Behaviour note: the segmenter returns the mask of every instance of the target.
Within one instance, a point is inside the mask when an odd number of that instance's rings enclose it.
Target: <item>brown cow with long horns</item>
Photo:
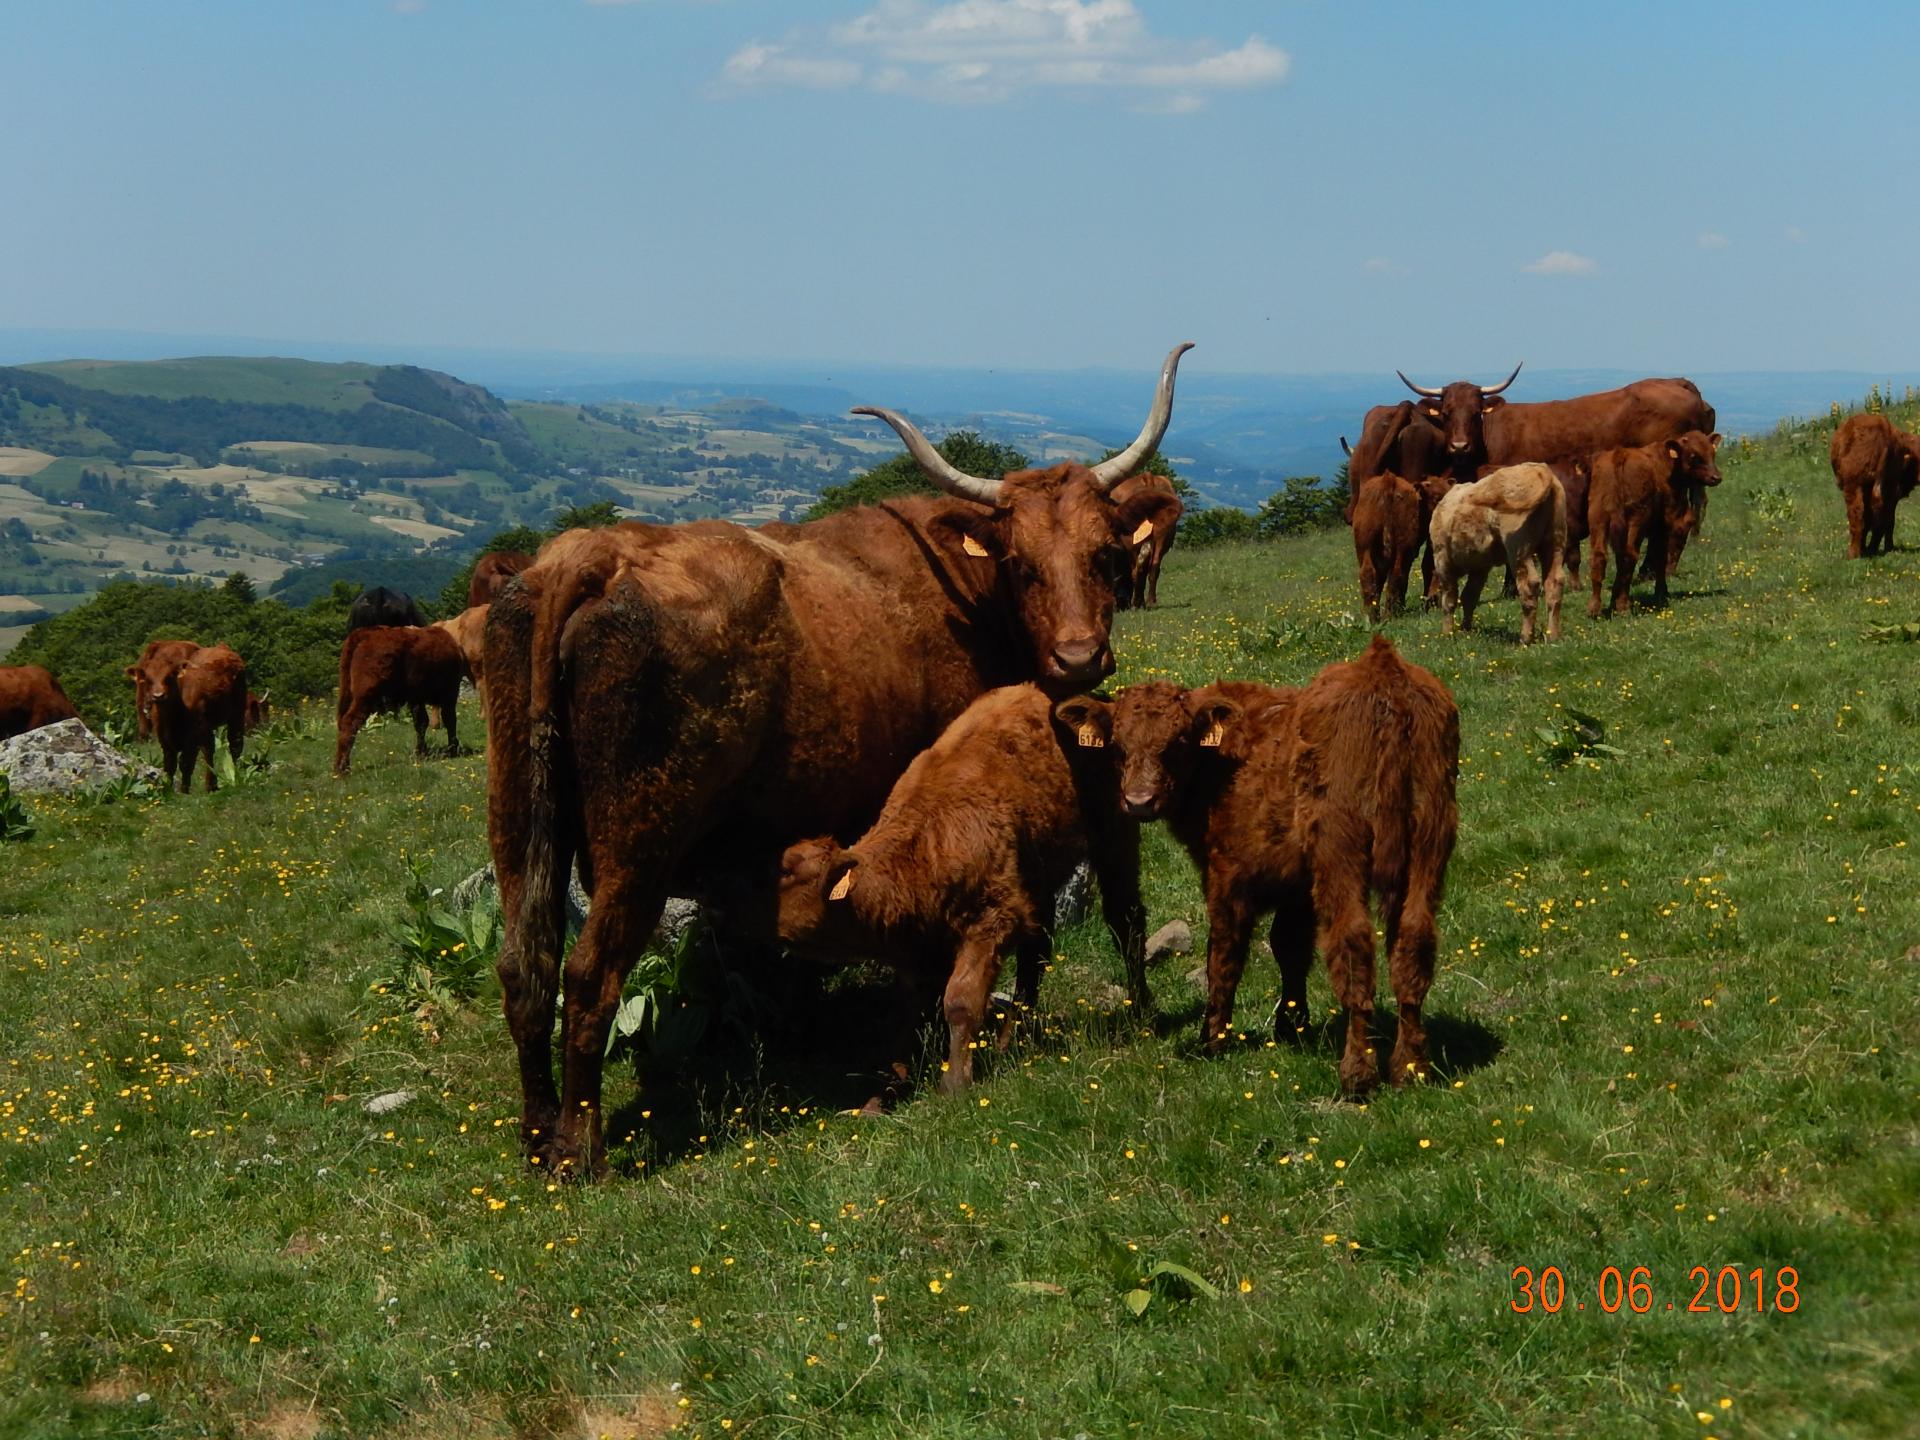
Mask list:
[[[603,1051],[622,985],[671,893],[721,902],[733,933],[773,936],[780,855],[791,842],[824,832],[850,841],[871,823],[900,772],[978,695],[997,686],[1032,680],[1057,697],[1093,687],[1115,669],[1108,642],[1116,589],[1168,498],[1151,492],[1117,505],[1108,492],[1156,450],[1169,423],[1181,344],[1168,355],[1147,424],[1127,449],[1091,467],[1067,463],[988,479],[959,472],[904,416],[872,406],[856,410],[890,424],[944,495],[904,497],[796,525],[755,530],[717,521],[667,527],[633,523],[558,536],[492,605],[486,638],[490,838],[505,919],[499,969],[521,1069],[523,1139],[534,1161],[557,1171],[603,1165],[600,1115]],[[575,861],[593,903],[561,975],[567,866]],[[553,1005],[564,986],[561,1085],[553,1075]]]

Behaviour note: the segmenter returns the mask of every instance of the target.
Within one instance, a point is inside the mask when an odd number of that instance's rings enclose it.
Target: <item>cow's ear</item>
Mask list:
[[[1666,447],[1666,452],[1669,459],[1677,461],[1680,457],[1681,453],[1677,443],[1669,441]]]
[[[1184,508],[1176,496],[1160,491],[1143,491],[1114,507],[1113,529],[1122,542],[1133,546],[1144,542],[1158,525],[1169,520],[1176,520]]]
[[[848,898],[854,886],[859,862],[852,854],[842,851],[827,866],[822,877],[822,892],[828,902],[841,902]]]
[[[932,528],[967,557],[982,560],[998,560],[1005,555],[1006,549],[997,512],[967,509],[941,513],[934,519]]]
[[[1483,415],[1502,407],[1507,403],[1505,397],[1497,395],[1483,398],[1482,411]]]
[[[1436,401],[1424,400],[1417,407],[1421,414],[1431,421],[1438,423],[1442,418],[1442,410]]]
[[[1716,451],[1720,446],[1722,442],[1722,434],[1715,432],[1709,436],[1710,447]]]
[[[1231,748],[1231,740],[1243,717],[1240,707],[1232,701],[1215,698],[1195,706],[1191,732],[1196,744],[1203,748],[1227,751]]]
[[[1053,709],[1054,718],[1073,735],[1078,748],[1095,749],[1105,748],[1111,739],[1111,710],[1106,702],[1092,696],[1074,696],[1059,702]]]
[[[129,678],[138,679],[140,675],[139,667],[130,665],[126,667],[123,673],[125,677]]]

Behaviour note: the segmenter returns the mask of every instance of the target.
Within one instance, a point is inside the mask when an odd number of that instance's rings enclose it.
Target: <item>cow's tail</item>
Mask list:
[[[350,707],[350,688],[352,661],[360,642],[369,631],[363,630],[349,630],[342,644],[340,659],[336,717],[337,721],[344,719]]]
[[[556,767],[560,743],[561,641],[566,625],[580,607],[604,595],[624,567],[624,550],[615,531],[579,532],[547,559],[551,567],[543,577],[523,571],[523,587],[533,611],[528,656],[528,747],[526,771],[526,843],[517,963],[522,977],[547,987],[558,973],[562,948],[565,876],[561,867]]]

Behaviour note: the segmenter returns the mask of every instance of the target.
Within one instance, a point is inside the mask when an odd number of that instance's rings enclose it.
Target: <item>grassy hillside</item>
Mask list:
[[[1920,619],[1913,518],[1890,558],[1850,563],[1820,426],[1735,451],[1669,611],[1594,622],[1570,595],[1564,641],[1520,652],[1513,602],[1491,602],[1476,636],[1442,638],[1431,615],[1391,622],[1393,639],[1452,686],[1463,712],[1462,815],[1429,1011],[1441,1081],[1357,1107],[1337,1103],[1333,1024],[1296,1052],[1262,1042],[1278,981],[1259,956],[1240,992],[1246,1042],[1218,1061],[1196,1055],[1198,992],[1177,960],[1153,977],[1167,1029],[1144,1026],[1120,1002],[1118,965],[1096,924],[1059,935],[1038,1026],[959,1099],[923,1094],[883,1121],[840,1115],[864,1043],[854,985],[807,1027],[773,1026],[768,1046],[608,1079],[616,1179],[558,1190],[516,1156],[517,1078],[495,995],[416,1014],[395,931],[407,919],[405,858],[448,885],[485,860],[483,758],[412,765],[406,725],[366,733],[350,781],[331,781],[328,716],[261,742],[273,769],[217,796],[32,806],[38,834],[0,861],[0,1017],[11,1036],[0,1102],[0,1207],[15,1269],[0,1297],[0,1433],[29,1435],[656,1436],[1144,1435],[1878,1437],[1910,1433],[1920,1392],[1920,1083],[1913,836],[1920,832],[1912,648],[1863,639],[1868,627]],[[1171,556],[1159,611],[1120,617],[1121,678],[1299,680],[1367,641],[1344,532]],[[1156,829],[1147,838],[1151,919],[1205,921],[1191,868]],[[1137,1318],[1122,1299],[1161,1260],[1192,1267],[1218,1298],[1165,1278]],[[1564,1301],[1516,1315],[1519,1266],[1564,1277]],[[1616,754],[1563,744],[1572,711],[1596,719]],[[1649,1288],[1608,1314],[1607,1266]],[[364,1102],[400,1089],[414,1098],[378,1116]]]

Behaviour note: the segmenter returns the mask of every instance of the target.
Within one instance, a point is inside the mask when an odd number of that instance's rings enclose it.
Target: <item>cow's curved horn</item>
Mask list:
[[[1131,475],[1158,447],[1170,423],[1176,373],[1181,356],[1193,347],[1193,342],[1181,342],[1170,351],[1164,363],[1153,405],[1146,423],[1135,441],[1123,451],[1091,467],[1097,488],[1104,491]]]
[[[1480,393],[1483,398],[1498,395],[1511,385],[1524,364],[1523,361],[1516,365],[1505,381],[1494,387],[1481,387]]]
[[[1440,398],[1442,391],[1438,389],[1431,389],[1417,385],[1406,377],[1403,372],[1396,370],[1396,374],[1410,390],[1419,395],[1429,398]]]
[[[885,422],[895,430],[927,477],[943,490],[956,496],[991,506],[999,504],[1001,481],[972,475],[953,466],[911,421],[894,411],[879,406],[857,406],[849,413],[875,417]]]

